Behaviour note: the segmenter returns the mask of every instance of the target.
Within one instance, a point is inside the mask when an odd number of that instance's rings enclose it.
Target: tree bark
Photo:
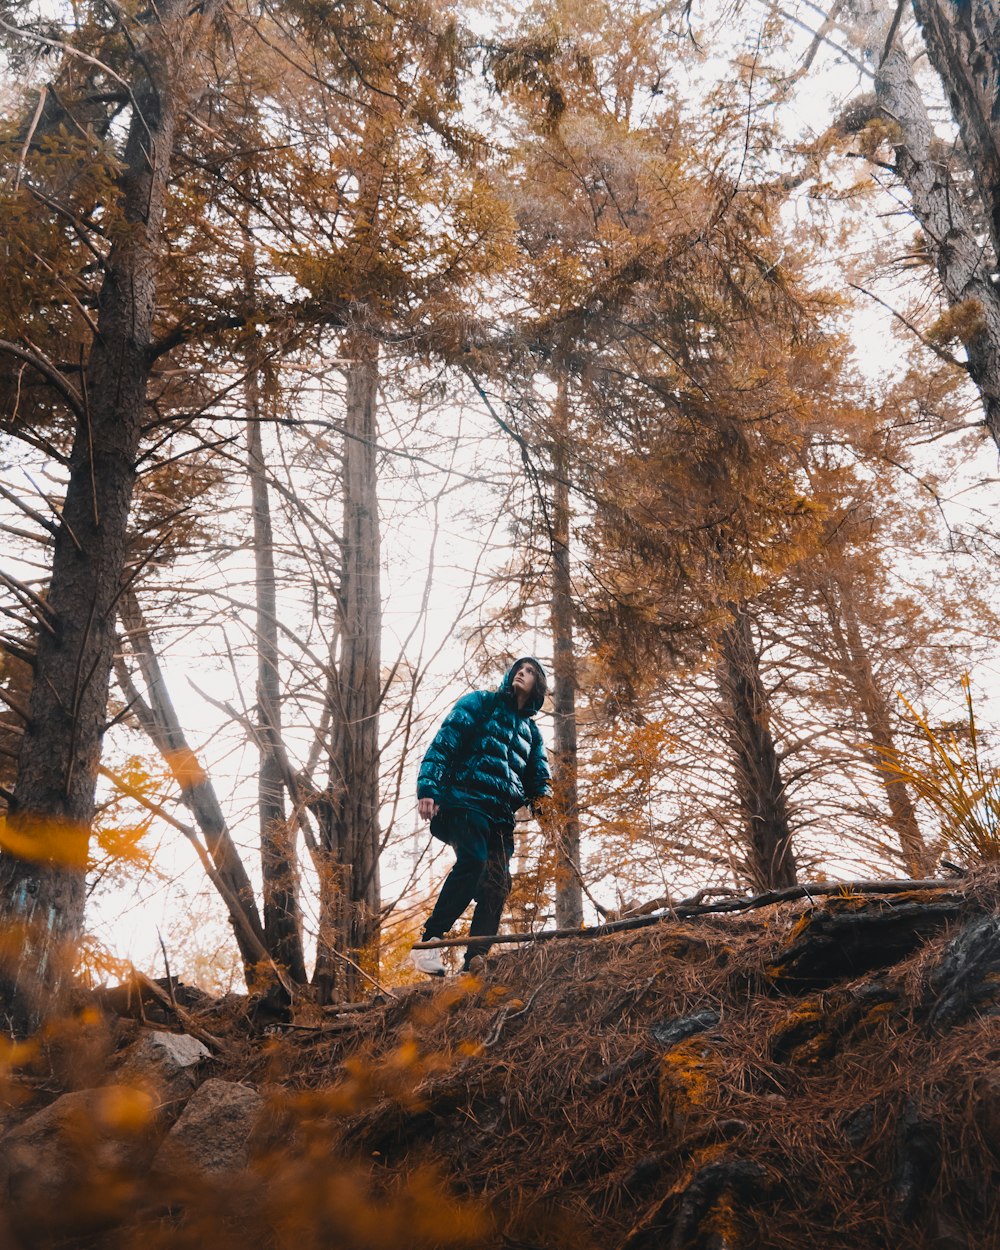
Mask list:
[[[583,906],[581,882],[576,703],[576,678],[570,548],[570,508],[566,450],[569,431],[569,397],[566,377],[562,374],[554,410],[553,447],[552,548],[553,570],[550,609],[553,644],[554,794],[554,832],[559,841],[555,863],[555,912],[557,928],[571,928],[583,925]]]
[[[951,307],[961,304],[979,305],[978,327],[969,329],[965,338],[969,375],[980,392],[986,425],[995,442],[1000,446],[1000,295],[990,278],[997,259],[984,244],[951,176],[946,160],[934,156],[934,136],[923,98],[916,83],[910,59],[896,40],[880,64],[876,77],[876,96],[882,112],[900,128],[894,143],[897,173],[910,193],[912,210],[930,246],[946,299]],[[873,54],[881,55],[886,23],[875,23],[875,35],[869,35]]]
[[[138,663],[146,689],[148,703],[143,702],[133,687],[123,661],[119,661],[119,683],[133,711],[149,738],[172,770],[181,792],[181,798],[196,820],[219,878],[226,888],[224,896],[243,963],[248,986],[253,989],[256,966],[264,943],[264,932],[254,895],[253,887],[231,835],[212,782],[200,765],[186,738],[170,696],[141,607],[133,590],[129,587],[122,596],[118,609],[130,647]],[[239,909],[240,919],[233,914],[234,901]]]
[[[342,576],[339,609],[340,654],[331,686],[332,700],[329,798],[320,811],[324,847],[329,865],[321,884],[321,936],[314,979],[320,1001],[351,996],[364,988],[351,964],[336,957],[337,950],[355,963],[377,966],[380,904],[380,793],[379,710],[381,698],[381,570],[376,458],[378,365],[378,344],[361,330],[345,339],[343,354],[352,361],[347,372],[343,489],[344,495]]]
[[[281,704],[276,585],[273,533],[261,433],[257,349],[252,341],[248,346],[245,391],[247,414],[248,472],[251,485],[255,571],[257,676],[256,735],[259,754],[258,799],[265,943],[271,956],[299,985],[307,982],[301,931],[295,831],[284,810],[284,771],[281,760]]]
[[[749,617],[743,607],[735,608],[734,619],[723,633],[719,683],[725,709],[726,726],[734,761],[740,805],[744,819],[747,871],[755,887],[764,891],[795,885],[796,871],[785,791],[776,746],[771,732],[769,700],[760,673],[759,659],[752,635]]]
[[[1000,4],[995,0],[969,0],[965,3],[943,3],[939,0],[913,0],[913,10],[921,29],[929,59],[942,80],[972,168],[973,177],[986,214],[994,255],[1000,258]]]
[[[15,949],[0,977],[0,1010],[15,1033],[28,1032],[61,1008],[61,992],[68,985],[84,917],[86,859],[115,643],[117,604],[125,581],[126,540],[150,365],[150,347],[157,297],[157,273],[166,195],[186,57],[185,25],[210,21],[217,3],[206,4],[192,20],[180,0],[165,0],[145,47],[135,55],[131,115],[119,185],[121,222],[115,226],[97,303],[95,337],[83,379],[83,412],[75,433],[66,494],[55,539],[48,605],[52,628],[39,631],[36,679],[10,809],[14,826],[32,848],[23,857],[5,853],[0,861],[0,927]]]

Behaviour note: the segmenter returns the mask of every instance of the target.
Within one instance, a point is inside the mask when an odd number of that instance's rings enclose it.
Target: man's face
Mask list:
[[[537,683],[537,674],[534,666],[527,662],[519,665],[515,671],[512,680],[512,685],[515,692],[529,697],[534,691]]]

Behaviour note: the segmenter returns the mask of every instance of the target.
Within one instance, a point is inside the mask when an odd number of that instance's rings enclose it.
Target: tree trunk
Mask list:
[[[248,346],[245,391],[247,414],[248,472],[251,485],[255,568],[257,673],[256,736],[259,754],[258,795],[265,943],[272,958],[285,969],[297,984],[307,983],[301,932],[295,831],[284,810],[284,771],[281,761],[281,705],[277,611],[273,535],[261,433],[257,351],[255,342]]]
[[[836,576],[830,583],[836,599],[830,603],[831,628],[843,661],[841,671],[856,693],[871,745],[885,758],[896,750],[889,706],[874,674],[849,585]],[[915,878],[929,874],[933,859],[923,839],[910,793],[904,782],[890,771],[878,768],[879,776],[885,791],[890,813],[889,823],[898,838],[906,870]]]
[[[264,933],[254,895],[253,887],[230,833],[212,782],[200,765],[187,740],[172,702],[139,602],[130,587],[123,594],[119,604],[119,613],[127,634],[128,643],[138,663],[147,694],[148,704],[143,702],[134,688],[122,660],[118,661],[119,683],[132,710],[152,742],[172,770],[181,792],[182,800],[191,812],[204,836],[209,855],[225,891],[223,899],[227,906],[244,967],[248,987],[253,988],[254,972],[264,945]]]
[[[27,1032],[61,1008],[61,992],[68,984],[84,917],[86,861],[114,650],[117,605],[124,581],[127,533],[148,380],[164,207],[179,105],[179,77],[184,65],[184,7],[179,0],[165,0],[145,48],[135,56],[132,112],[119,184],[122,221],[114,230],[97,304],[97,330],[83,380],[84,412],[75,432],[67,490],[55,539],[48,605],[51,628],[39,631],[36,679],[10,809],[15,828],[32,848],[23,858],[6,852],[0,861],[0,924],[8,941],[15,934],[16,950],[0,979],[0,1008],[14,1032]],[[216,6],[210,3],[201,10],[203,22]]]
[[[929,59],[942,80],[972,168],[973,175],[986,215],[995,257],[1000,257],[1000,91],[1000,6],[996,0],[968,0],[964,3],[943,3],[939,0],[913,0],[913,10],[921,29]]]
[[[554,414],[553,447],[552,547],[553,571],[551,594],[551,624],[553,641],[554,785],[554,833],[559,840],[555,864],[555,909],[557,928],[581,927],[583,920],[580,856],[580,829],[577,780],[578,773],[576,705],[576,679],[570,551],[570,512],[566,454],[569,422],[568,385],[564,374],[560,379]]]
[[[344,500],[342,580],[339,607],[340,655],[332,687],[330,778],[327,803],[321,811],[324,845],[330,865],[321,884],[321,940],[314,979],[321,1002],[336,996],[352,996],[363,988],[356,969],[336,956],[336,950],[361,966],[377,967],[380,902],[379,856],[380,828],[379,710],[381,695],[381,573],[376,454],[377,426],[378,345],[359,330],[346,339],[343,354],[352,361],[347,373],[343,486]]]
[[[769,700],[761,678],[758,654],[753,640],[749,617],[743,607],[735,609],[734,619],[723,633],[719,682],[725,708],[727,730],[735,766],[740,805],[744,817],[747,871],[755,887],[763,891],[796,884],[796,870],[784,785],[781,777],[779,757],[770,728]]]
[[[979,316],[967,327],[964,338],[970,376],[980,392],[987,428],[1000,447],[1000,295],[990,278],[996,259],[983,244],[974,220],[966,209],[961,192],[952,179],[945,158],[934,157],[934,135],[921,93],[915,81],[911,61],[897,40],[883,60],[876,75],[876,96],[882,112],[899,127],[899,136],[894,142],[897,172],[911,195],[911,208],[926,237],[949,305],[967,304],[971,310],[978,304]],[[870,52],[877,58],[881,54],[886,22],[874,22]]]

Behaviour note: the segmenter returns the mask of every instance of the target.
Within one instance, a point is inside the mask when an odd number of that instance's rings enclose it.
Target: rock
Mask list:
[[[723,1156],[708,1163],[695,1172],[681,1195],[669,1243],[671,1250],[683,1250],[687,1247],[710,1245],[730,1247],[744,1242],[740,1228],[739,1206],[756,1206],[767,1191],[769,1178],[766,1169],[755,1160]]]
[[[873,1131],[875,1123],[875,1109],[874,1104],[869,1102],[848,1113],[841,1121],[840,1127],[842,1135],[848,1144],[853,1150],[857,1150],[868,1141]]]
[[[203,1175],[240,1169],[248,1163],[250,1139],[263,1107],[263,1099],[255,1090],[243,1085],[216,1079],[207,1079],[192,1096],[183,1112],[165,1139],[154,1160],[154,1168],[170,1174],[194,1169]]]
[[[867,1035],[882,1023],[892,1011],[899,997],[899,990],[888,986],[881,981],[873,981],[857,987],[830,990],[818,996],[801,999],[778,1021],[769,1038],[769,1050],[773,1062],[816,1068],[828,1061],[851,1039]]]
[[[930,1030],[942,1030],[955,1027],[973,1016],[995,1012],[1000,961],[1000,916],[989,915],[975,918],[964,924],[947,946],[937,964],[928,974],[925,1001],[928,1012],[926,1027]]]
[[[651,1027],[652,1036],[661,1046],[672,1047],[698,1033],[713,1030],[720,1022],[720,1013],[712,1009],[705,1009],[690,1016],[654,1022]]]
[[[904,1223],[913,1223],[926,1205],[927,1199],[938,1177],[942,1161],[941,1136],[939,1127],[933,1122],[921,1116],[917,1105],[909,1098],[897,1123],[896,1140],[896,1160],[892,1183],[896,1216]]]
[[[185,1034],[156,1031],[146,1032],[125,1052],[119,1071],[123,1078],[146,1087],[162,1104],[186,1100],[199,1084],[199,1064],[212,1057],[209,1050],[199,1041]]]
[[[84,1233],[108,1227],[119,1220],[134,1200],[138,1182],[148,1168],[155,1117],[155,1104],[148,1092],[125,1085],[112,1085],[65,1094],[5,1135],[0,1145],[0,1206],[6,1207],[14,1231],[32,1244],[39,1238],[67,1232]]]

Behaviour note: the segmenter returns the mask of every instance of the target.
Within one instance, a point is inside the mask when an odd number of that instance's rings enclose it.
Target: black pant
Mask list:
[[[423,941],[445,936],[474,898],[476,903],[470,927],[470,936],[495,935],[498,930],[504,904],[511,890],[509,865],[513,852],[513,822],[495,821],[480,813],[464,809],[444,809],[431,821],[431,832],[456,850],[456,863],[443,884],[435,906],[424,927]],[[466,951],[464,966],[477,954],[484,954],[491,948],[489,943],[477,944]]]

